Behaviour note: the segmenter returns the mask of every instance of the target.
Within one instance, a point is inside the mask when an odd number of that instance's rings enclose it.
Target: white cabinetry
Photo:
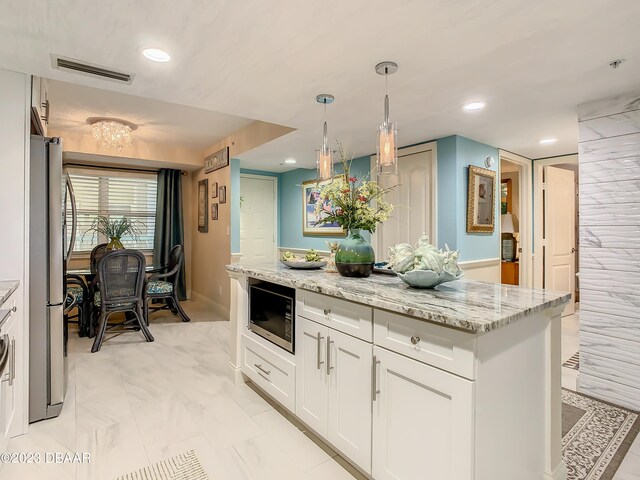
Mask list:
[[[0,452],[5,451],[8,439],[17,434],[16,414],[18,405],[17,371],[22,371],[20,366],[22,355],[22,326],[21,313],[16,305],[14,293],[0,308],[5,311],[10,310],[10,315],[0,329],[0,336],[8,347],[5,366],[0,375]]]
[[[414,480],[419,479],[464,480],[473,478],[473,439],[474,383],[470,381],[376,346],[374,350],[376,378],[376,394],[373,406],[373,461],[372,476],[377,480]]]
[[[32,76],[31,101],[31,106],[38,118],[39,122],[43,129],[43,135],[46,137],[49,120],[49,114],[50,106],[48,98],[48,88],[46,79],[40,77]]]
[[[298,316],[296,320],[296,415],[367,473],[371,471],[371,448],[372,344]]]

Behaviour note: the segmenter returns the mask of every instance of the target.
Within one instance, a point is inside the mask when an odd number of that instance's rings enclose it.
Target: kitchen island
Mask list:
[[[249,379],[295,415],[359,469],[373,479],[415,480],[419,479],[530,480],[567,478],[561,455],[561,399],[560,314],[570,294],[465,280],[440,285],[435,290],[419,290],[408,287],[396,277],[376,274],[361,280],[318,271],[292,270],[277,264],[263,265],[229,265],[227,269],[232,279],[231,318],[231,365],[239,378]],[[294,354],[282,349],[249,329],[249,278],[295,288]]]

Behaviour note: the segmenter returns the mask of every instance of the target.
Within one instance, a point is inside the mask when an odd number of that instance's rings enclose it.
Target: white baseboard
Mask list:
[[[239,264],[241,261],[242,255],[244,254],[240,253],[231,253],[231,264]]]
[[[563,459],[553,472],[545,472],[544,480],[567,480],[568,476],[568,472],[564,461]]]
[[[489,259],[485,259],[461,262],[458,264],[465,274],[464,278],[474,280],[486,281],[494,283],[501,283],[501,258],[491,258]]]
[[[230,317],[230,311],[225,307],[213,301],[209,298],[195,291],[192,291],[191,300],[208,305],[213,311],[216,314],[228,321]]]

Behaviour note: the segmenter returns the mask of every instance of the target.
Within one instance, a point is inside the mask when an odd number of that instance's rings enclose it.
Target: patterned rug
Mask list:
[[[576,352],[573,356],[564,363],[561,365],[564,367],[570,368],[575,370],[579,370],[579,352]]]
[[[638,412],[633,411],[594,399],[563,388],[562,397],[563,404],[562,413],[563,454],[568,470],[568,480],[611,480],[640,430],[640,420]]]
[[[117,478],[117,480],[208,480],[208,477],[200,463],[194,451],[192,450],[187,452],[159,462],[139,470]]]

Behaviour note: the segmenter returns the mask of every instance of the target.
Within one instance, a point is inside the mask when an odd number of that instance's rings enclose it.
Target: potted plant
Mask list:
[[[347,161],[347,157],[343,148],[339,146],[340,157],[344,175],[325,185],[321,188],[319,197],[324,200],[316,203],[316,216],[321,219],[317,223],[336,223],[348,231],[347,238],[339,244],[335,256],[336,268],[341,275],[355,277],[367,277],[372,273],[375,260],[375,255],[372,247],[360,234],[361,229],[371,233],[375,232],[377,225],[387,220],[393,208],[391,204],[385,201],[385,195],[396,187],[383,188],[375,181],[366,178],[360,179],[351,175],[351,160]],[[327,205],[331,206],[330,210],[325,209]]]
[[[85,232],[94,231],[110,239],[106,248],[107,250],[124,249],[121,238],[127,235],[131,236],[135,239],[139,238],[141,232],[138,226],[138,223],[124,216],[112,219],[106,216],[98,216],[92,223],[89,229]]]

